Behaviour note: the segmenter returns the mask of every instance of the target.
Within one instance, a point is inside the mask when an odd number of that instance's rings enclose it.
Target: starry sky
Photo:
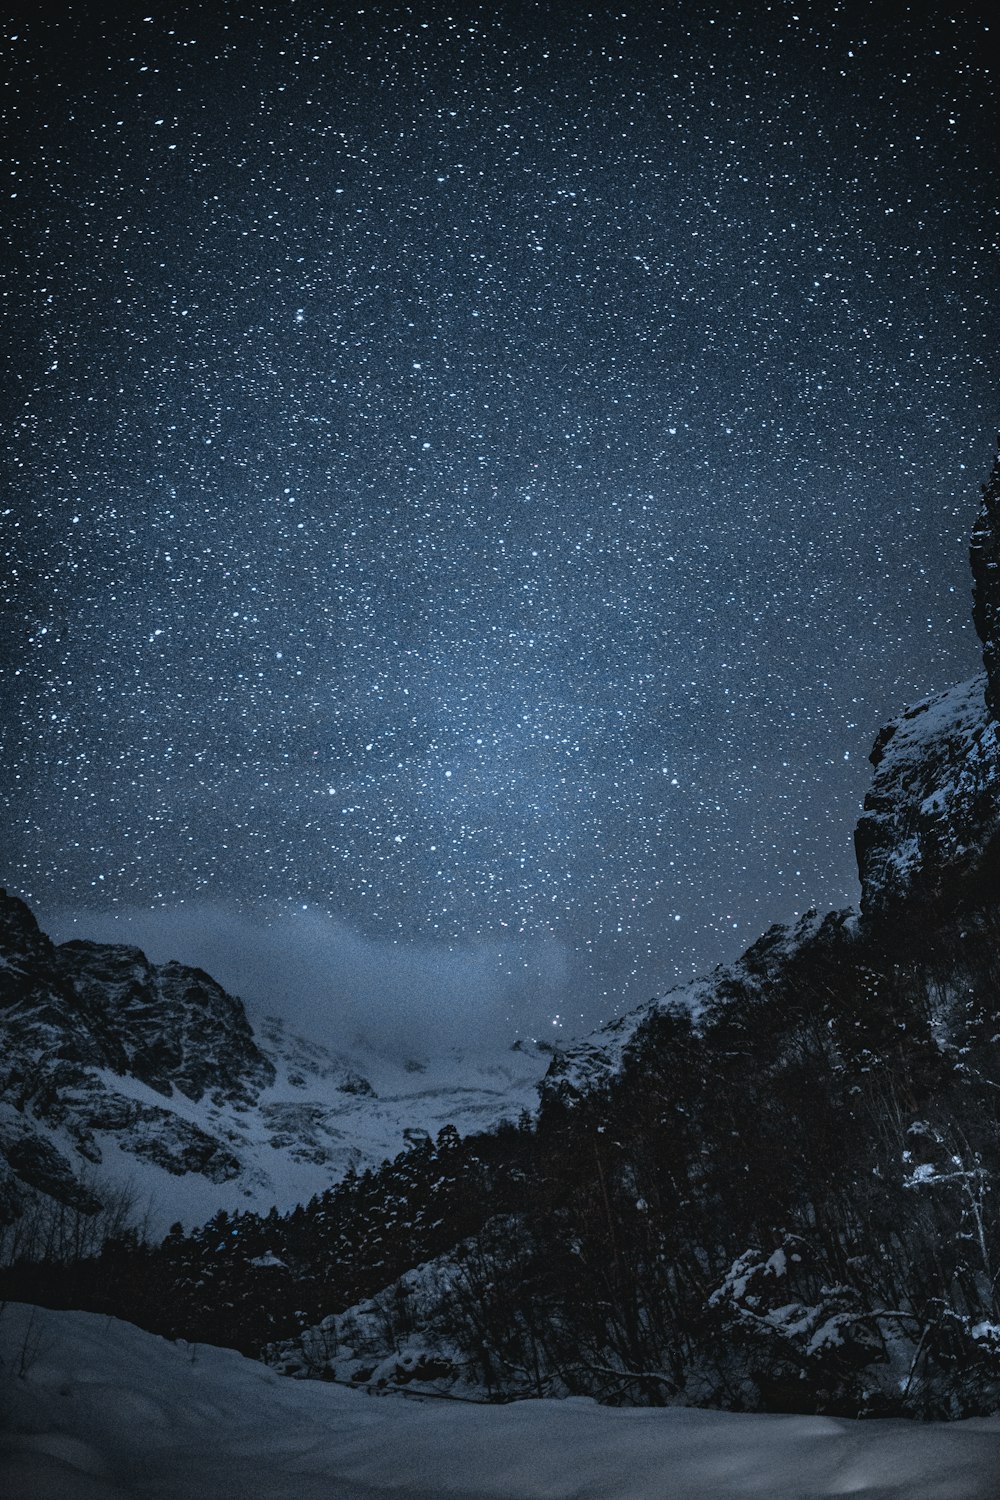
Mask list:
[[[772,921],[857,899],[851,840],[875,730],[907,702],[976,671],[966,546],[999,417],[995,382],[997,102],[985,6],[773,4],[152,4],[149,10],[78,5],[3,23],[3,290],[9,363],[4,388],[4,880],[65,935],[169,931],[174,949],[213,926],[237,944],[264,930],[292,941],[303,912],[375,987],[392,953],[395,1005],[473,1007],[483,992],[513,1030],[573,1032],[739,951]]]

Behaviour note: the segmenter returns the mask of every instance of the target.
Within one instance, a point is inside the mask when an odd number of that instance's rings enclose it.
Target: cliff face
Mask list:
[[[904,918],[919,923],[932,911],[944,912],[997,887],[1000,877],[1000,728],[987,707],[984,695],[987,679],[983,675],[915,706],[880,730],[871,755],[875,775],[854,835],[862,890],[861,909],[866,926]]]
[[[1000,457],[997,457],[988,483],[983,488],[982,505],[973,530],[970,549],[970,559],[973,578],[974,622],[982,644],[986,678],[985,694],[988,708],[994,718],[1000,718]]]
[[[257,1047],[242,1004],[202,971],[173,961],[154,966],[137,947],[74,941],[55,948],[57,971],[72,990],[80,1015],[86,1020],[90,1043],[88,1061],[102,1060],[117,1073],[132,1075],[167,1097],[175,1090],[194,1102],[212,1094],[214,1103],[248,1101],[274,1080],[274,1068]]]
[[[167,1098],[176,1090],[195,1102],[210,1092],[215,1102],[247,1100],[274,1079],[274,1068],[257,1046],[241,1003],[202,971],[176,963],[153,965],[137,947],[74,941],[56,946],[41,931],[26,904],[0,891],[0,1006],[10,1054],[19,1050],[38,1063],[63,1063],[69,1068],[85,1065],[132,1076]]]
[[[909,709],[880,731],[871,754],[874,776],[855,835],[860,880],[862,917],[866,925],[902,920],[911,930],[935,913],[945,913],[1000,890],[1000,585],[1000,458],[985,486],[969,552],[973,579],[973,619],[981,641],[985,674]]]
[[[28,1190],[86,1212],[95,1211],[102,1198],[92,1181],[108,1150],[122,1150],[175,1176],[196,1172],[214,1183],[238,1176],[241,1164],[224,1138],[169,1106],[175,1094],[219,1108],[242,1106],[274,1079],[274,1067],[256,1045],[242,1005],[206,975],[179,964],[152,965],[137,948],[77,942],[56,946],[41,932],[27,906],[0,891],[0,1191],[11,1214]]]

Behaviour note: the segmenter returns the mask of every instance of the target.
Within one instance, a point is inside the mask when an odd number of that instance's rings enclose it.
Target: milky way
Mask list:
[[[996,90],[983,62],[989,32],[973,6],[748,5],[260,5],[233,3],[95,16],[82,4],[6,27],[5,301],[13,362],[6,391],[6,882],[42,909],[101,912],[220,902],[261,916],[306,905],[365,935],[445,951],[479,945],[531,990],[536,1014],[579,1025],[738,950],[771,920],[856,899],[850,836],[876,728],[908,700],[974,672],[966,546],[996,422]],[[539,943],[565,955],[558,975],[541,975]]]

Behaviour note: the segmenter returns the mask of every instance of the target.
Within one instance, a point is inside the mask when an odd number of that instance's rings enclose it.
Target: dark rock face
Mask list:
[[[0,892],[0,1217],[46,1220],[54,1201],[91,1213],[91,1204],[111,1212],[128,1197],[152,1228],[206,1219],[218,1210],[306,1201],[351,1169],[393,1156],[404,1144],[403,1127],[431,1119],[435,1135],[448,1116],[473,1129],[520,1112],[507,1097],[535,1080],[454,1057],[472,1087],[421,1079],[428,1087],[408,1089],[394,1064],[363,1047],[365,1062],[289,1031],[280,1017],[262,1017],[254,1030],[241,1003],[200,970],[176,963],[154,964],[136,947],[76,941],[54,946],[23,903]],[[376,1088],[366,1074],[369,1063],[392,1082],[392,1092]]]
[[[340,1092],[358,1097],[365,1097],[372,1098],[376,1097],[374,1088],[366,1078],[354,1072],[349,1072],[345,1077],[344,1081],[338,1085]]]
[[[870,757],[876,773],[854,836],[860,877],[862,918],[868,929],[880,922],[908,932],[911,941],[928,918],[1000,894],[1000,539],[1000,455],[982,492],[982,505],[973,530],[970,553],[973,578],[974,620],[983,648],[985,675],[912,707],[880,731]]]
[[[983,487],[982,506],[973,530],[970,552],[974,589],[973,617],[977,632],[983,644],[983,658],[986,671],[986,702],[992,716],[1000,719],[1000,456],[998,456],[987,484]]]
[[[67,1157],[27,1122],[8,1109],[0,1108],[0,1227],[15,1218],[24,1203],[24,1187],[28,1186],[66,1207],[88,1214],[96,1213],[101,1207],[101,1199],[80,1181]]]
[[[335,1119],[331,1111],[318,1104],[289,1102],[274,1102],[263,1106],[262,1115],[266,1123],[271,1145],[277,1149],[287,1149],[293,1160],[314,1162],[320,1164],[330,1161],[332,1151],[346,1151],[344,1131],[334,1123]]]
[[[33,914],[25,903],[0,890],[0,951],[11,952],[36,957],[50,954],[52,947],[50,940],[40,932]]]
[[[274,1080],[274,1067],[257,1046],[241,1003],[202,971],[174,962],[154,966],[138,948],[76,941],[56,947],[39,929],[25,904],[0,891],[0,1016],[8,1033],[8,1051],[30,1052],[36,1060],[102,1067],[138,1078],[167,1097],[175,1089],[194,1101],[207,1094],[230,1100],[249,1100]]]
[[[202,971],[174,962],[154,966],[138,948],[73,940],[55,949],[58,969],[72,990],[94,1038],[102,1044],[107,1063],[118,1072],[131,1074],[166,1096],[174,1088],[195,1102],[208,1092],[221,1098],[249,1100],[274,1079],[274,1068],[258,1049],[241,1003]]]
[[[1000,877],[1000,728],[986,707],[983,676],[913,707],[880,731],[871,755],[875,773],[855,835],[864,923],[906,920],[909,925],[919,924],[928,912],[954,907],[995,887]]]
[[[153,965],[138,948],[75,941],[56,947],[40,930],[25,904],[0,891],[0,1146],[5,1198],[15,1205],[26,1189],[89,1213],[100,1207],[99,1198],[78,1180],[79,1159],[97,1165],[102,1161],[101,1134],[135,1157],[156,1163],[174,1175],[196,1172],[217,1183],[239,1174],[240,1160],[222,1141],[172,1109],[129,1096],[125,1081],[135,1079],[169,1100],[175,1093],[195,1102],[242,1105],[254,1101],[275,1077],[274,1066],[257,1046],[241,1003],[202,971],[176,963]],[[52,1138],[52,1134],[77,1156],[77,1170]]]

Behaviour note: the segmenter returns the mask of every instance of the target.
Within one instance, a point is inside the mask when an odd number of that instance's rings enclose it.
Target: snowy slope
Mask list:
[[[775,924],[733,963],[717,966],[710,974],[669,990],[662,996],[613,1019],[583,1039],[560,1046],[541,1085],[542,1096],[571,1101],[600,1088],[621,1071],[629,1051],[640,1041],[645,1026],[659,1012],[677,1010],[688,1014],[696,1028],[718,1015],[732,993],[764,992],[806,946],[823,939],[825,933],[853,920],[850,911],[835,912],[823,917],[810,910],[794,925]]]
[[[113,1318],[11,1306],[3,1311],[0,1335],[6,1355],[0,1381],[5,1430],[0,1431],[0,1491],[30,1500],[287,1500],[352,1500],[383,1495],[404,1500],[614,1500],[728,1500],[751,1496],[777,1500],[849,1495],[879,1500],[995,1500],[1000,1476],[1000,1419],[978,1419],[947,1425],[775,1415],[745,1415],[687,1409],[608,1409],[586,1400],[528,1401],[500,1407],[371,1397],[333,1385],[290,1381],[230,1350],[165,1342]]]
[[[434,1137],[449,1122],[463,1134],[483,1129],[537,1107],[537,1084],[550,1059],[544,1054],[519,1050],[490,1057],[468,1056],[457,1050],[445,1056],[426,1059],[410,1068],[363,1049],[337,1054],[288,1030],[275,1018],[268,1018],[254,1031],[263,1054],[274,1066],[274,1080],[249,1103],[192,1101],[176,1090],[166,1102],[139,1080],[99,1072],[96,1077],[122,1097],[162,1107],[223,1143],[239,1165],[234,1174],[220,1181],[198,1171],[178,1173],[138,1154],[132,1132],[96,1131],[94,1136],[101,1154],[99,1183],[130,1186],[153,1234],[163,1233],[176,1220],[188,1227],[205,1221],[219,1210],[289,1208],[304,1202],[342,1177],[348,1169],[380,1164],[424,1131]],[[68,1155],[73,1145],[62,1132],[38,1127]]]

